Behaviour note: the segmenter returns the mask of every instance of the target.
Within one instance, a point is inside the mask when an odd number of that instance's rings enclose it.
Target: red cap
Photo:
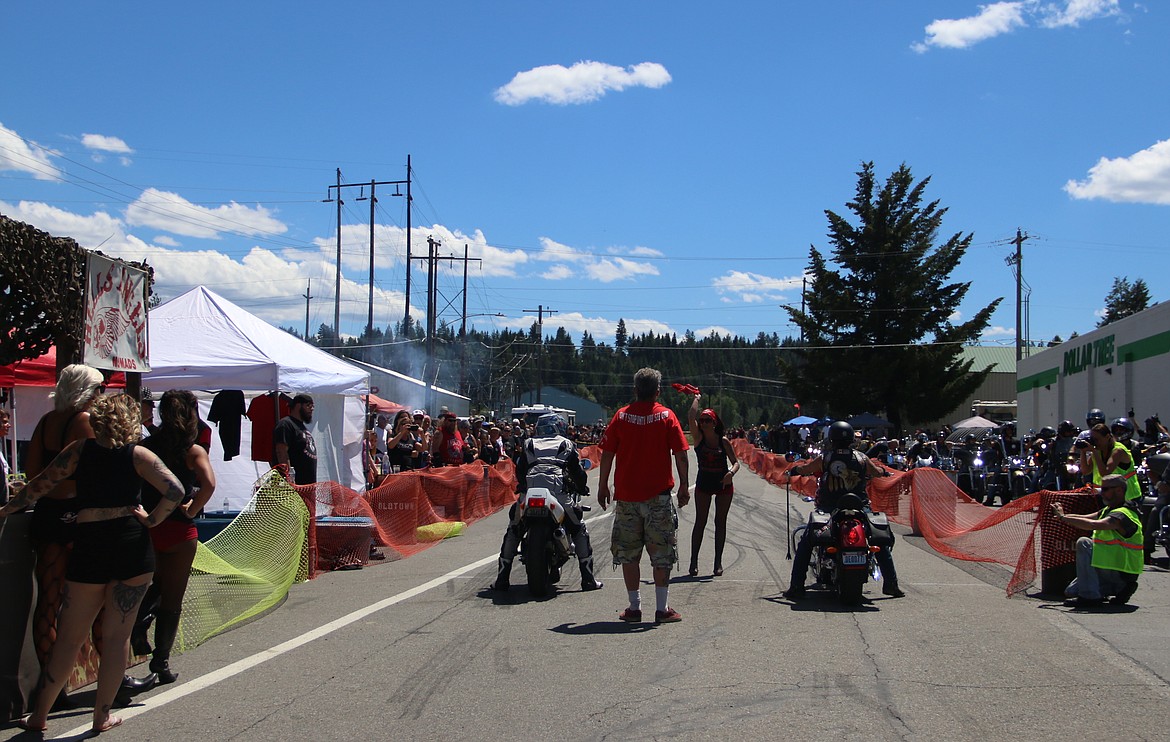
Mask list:
[[[717,417],[713,409],[708,408],[701,411],[698,416],[699,419],[706,417],[716,421]]]

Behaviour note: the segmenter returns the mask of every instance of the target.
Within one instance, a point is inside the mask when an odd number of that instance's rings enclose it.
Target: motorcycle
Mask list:
[[[553,585],[559,581],[562,567],[576,552],[564,526],[568,518],[580,518],[574,511],[564,506],[550,490],[543,488],[531,488],[517,500],[516,522],[522,526],[523,534],[520,544],[520,559],[524,564],[530,593],[537,597],[544,597]],[[590,508],[574,503],[570,506],[584,511]]]
[[[958,486],[972,499],[979,503],[983,502],[988,497],[989,473],[984,460],[984,452],[980,449],[976,449],[972,454],[969,461],[958,474]]]
[[[1004,504],[1013,500],[1021,498],[1033,491],[1033,477],[1027,460],[1019,455],[1010,457],[1007,469],[1007,476],[1008,482],[1006,490],[1009,494],[1009,499]]]
[[[793,535],[794,541],[801,529],[813,529],[814,549],[810,569],[815,580],[821,587],[835,591],[843,605],[855,605],[861,602],[864,585],[871,576],[876,580],[880,574],[874,557],[881,547],[893,544],[887,517],[881,513],[868,513],[860,496],[849,492],[840,498],[837,508],[830,513],[814,509],[807,524],[797,528]]]

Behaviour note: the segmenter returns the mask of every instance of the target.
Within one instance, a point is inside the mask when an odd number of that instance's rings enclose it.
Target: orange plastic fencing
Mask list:
[[[1041,492],[1028,495],[997,509],[988,508],[971,499],[940,469],[923,468],[904,472],[891,472],[891,477],[871,479],[868,490],[873,510],[887,513],[892,521],[909,527],[939,553],[950,558],[1004,564],[1014,569],[1006,589],[1009,596],[1023,592],[1033,585],[1039,571],[1058,568],[1075,562],[1075,540],[1085,533],[1060,523],[1049,515],[1052,502],[1061,502],[1068,513],[1091,513],[1097,510],[1097,500],[1088,489],[1069,492]],[[782,487],[788,485],[786,471],[796,464],[782,456],[762,451],[741,438],[731,442],[742,464],[770,483]],[[814,496],[817,478],[796,476],[791,479],[791,490],[803,496]]]
[[[372,539],[375,544],[392,550],[402,557],[410,556],[433,545],[461,527],[494,513],[515,501],[516,478],[514,463],[506,458],[491,467],[481,463],[404,472],[391,475],[377,488],[361,493],[334,482],[295,487],[312,514],[332,519],[365,518],[372,521]],[[319,521],[310,518],[309,537],[309,563],[312,577],[322,568],[345,568],[363,564],[368,560],[370,539],[361,537],[370,530],[369,524]]]

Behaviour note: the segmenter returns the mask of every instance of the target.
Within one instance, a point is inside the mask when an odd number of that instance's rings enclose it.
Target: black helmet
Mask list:
[[[976,441],[976,437],[974,433],[969,433],[964,436],[963,440],[964,444],[975,443]]]
[[[1056,437],[1058,431],[1049,426],[1043,426],[1038,433],[1038,437],[1046,440],[1051,439]]]
[[[1087,413],[1086,417],[1087,427],[1091,427],[1096,424],[1101,423],[1105,423],[1106,419],[1103,411],[1097,408],[1093,408]]]
[[[1070,435],[1076,435],[1078,432],[1075,425],[1069,420],[1060,421],[1056,432],[1063,436]]]
[[[922,443],[926,442],[930,439],[925,433],[921,432],[916,435],[916,441]]]
[[[853,444],[854,438],[854,431],[852,426],[848,423],[844,421],[838,421],[831,424],[828,433],[828,440],[830,444],[836,448],[844,448],[849,447]]]
[[[1116,419],[1111,423],[1110,428],[1115,437],[1121,440],[1131,439],[1135,431],[1134,424],[1127,418],[1121,417]]]

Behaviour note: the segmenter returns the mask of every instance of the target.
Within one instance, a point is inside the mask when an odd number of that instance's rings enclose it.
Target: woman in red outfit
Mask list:
[[[695,487],[696,522],[692,532],[689,575],[698,576],[698,558],[713,498],[716,504],[715,523],[715,557],[713,574],[720,577],[723,573],[722,560],[726,537],[726,523],[733,497],[733,477],[738,472],[740,465],[731,444],[724,434],[724,426],[712,409],[699,410],[701,394],[695,394],[689,412],[689,424],[693,445],[698,462],[698,471]]]
[[[140,609],[133,638],[136,653],[152,653],[149,669],[155,674],[159,685],[176,682],[177,674],[169,667],[169,659],[178,630],[183,600],[198,543],[198,534],[193,520],[211,499],[217,483],[207,452],[198,442],[199,431],[198,404],[195,395],[186,390],[169,390],[163,394],[159,406],[161,424],[142,445],[158,456],[183,485],[185,498],[164,521],[150,531],[156,559],[156,567],[153,582]],[[142,490],[143,507],[153,509],[165,494],[149,486]],[[152,614],[155,628],[154,646],[151,650],[145,634]]]

